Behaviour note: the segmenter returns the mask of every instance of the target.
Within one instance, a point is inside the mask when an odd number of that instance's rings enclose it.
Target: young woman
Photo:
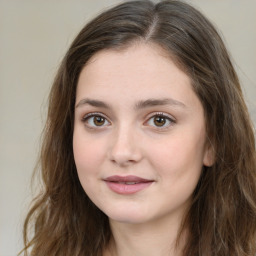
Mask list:
[[[213,26],[204,16],[188,4],[178,1],[163,1],[157,4],[147,1],[134,1],[124,3],[104,12],[84,27],[72,44],[63,60],[50,92],[48,118],[45,129],[40,161],[44,190],[36,199],[25,221],[24,237],[25,243],[24,255],[121,256],[134,255],[185,256],[256,256],[256,163],[255,140],[252,126],[237,77],[224,44]],[[35,229],[31,236],[28,231],[31,225]]]

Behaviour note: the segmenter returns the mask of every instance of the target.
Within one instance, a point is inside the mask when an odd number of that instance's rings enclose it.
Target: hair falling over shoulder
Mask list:
[[[180,231],[189,229],[189,238],[183,252],[183,256],[256,256],[256,158],[254,130],[243,97],[238,78],[222,40],[214,27],[200,12],[184,2],[175,0],[165,1],[156,4],[143,0],[123,3],[102,13],[85,26],[74,40],[62,62],[52,86],[49,98],[49,105],[38,170],[43,182],[43,189],[34,200],[24,224],[24,239],[25,247],[19,255],[30,256],[61,256],[65,255],[80,256],[101,256],[112,236],[107,216],[92,203],[80,185],[74,161],[72,143],[75,99],[77,82],[81,70],[95,53],[104,49],[120,49],[138,41],[150,42],[161,46],[190,77],[195,91],[204,107],[208,144],[215,151],[215,160],[213,165],[202,170],[201,178],[193,195],[193,200]]]

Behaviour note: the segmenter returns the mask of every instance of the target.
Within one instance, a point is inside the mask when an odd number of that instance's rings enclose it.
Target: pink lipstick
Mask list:
[[[110,189],[114,192],[120,194],[133,194],[142,190],[146,188],[151,185],[154,181],[152,180],[145,179],[135,176],[129,175],[131,176],[120,176],[114,175],[116,176],[111,176],[105,179],[104,180]]]

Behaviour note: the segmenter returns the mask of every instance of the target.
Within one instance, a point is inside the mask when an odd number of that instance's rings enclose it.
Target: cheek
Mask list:
[[[175,136],[169,139],[164,141],[163,143],[155,144],[154,150],[149,154],[155,169],[159,170],[159,176],[164,179],[165,178],[171,179],[173,183],[178,182],[187,182],[191,179],[195,181],[199,178],[202,169],[203,163],[203,149],[204,145],[203,141],[200,136],[189,136],[184,135],[180,136]]]
[[[78,132],[74,131],[73,142],[73,148],[74,158],[77,169],[79,176],[83,174],[83,176],[95,171],[100,164],[103,158],[104,154],[104,148],[101,142],[99,141],[87,138],[82,134]]]

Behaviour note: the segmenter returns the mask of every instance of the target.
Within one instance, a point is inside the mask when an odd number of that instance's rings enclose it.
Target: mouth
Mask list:
[[[109,188],[114,192],[120,194],[126,195],[127,194],[133,194],[141,191],[145,189],[151,185],[154,181],[154,180],[145,179],[140,177],[134,176],[120,176],[114,175],[116,176],[112,176],[108,177],[105,179],[104,180]]]

